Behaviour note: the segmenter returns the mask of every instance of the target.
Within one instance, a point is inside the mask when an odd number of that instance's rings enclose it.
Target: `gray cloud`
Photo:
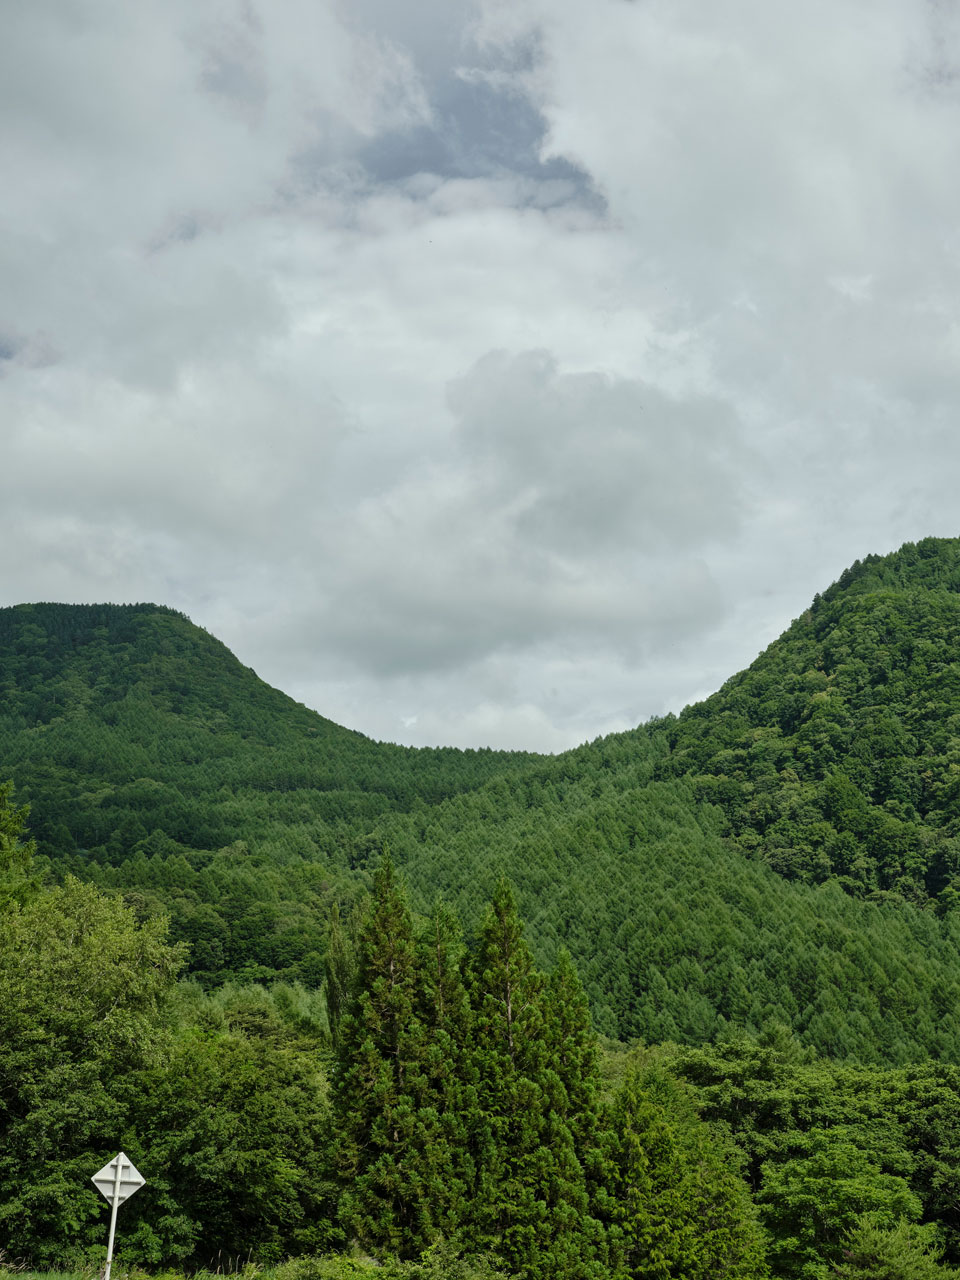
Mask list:
[[[592,373],[562,374],[548,353],[490,353],[450,386],[449,401],[457,422],[440,460],[410,467],[384,490],[335,515],[340,534],[327,530],[325,541],[336,553],[317,575],[312,598],[323,600],[310,629],[304,620],[291,631],[322,651],[341,669],[359,668],[391,679],[471,668],[492,654],[521,654],[553,644],[578,655],[607,653],[632,666],[721,618],[724,608],[719,589],[702,557],[702,549],[736,530],[748,506],[732,463],[750,463],[729,407],[703,399],[676,400],[635,382]]]
[[[652,386],[596,372],[562,375],[548,352],[530,352],[512,360],[501,352],[486,357],[451,388],[451,405],[461,418],[460,431],[467,455],[489,475],[494,495],[514,503],[518,534],[534,544],[579,556],[618,553],[626,545],[634,551],[695,546],[705,539],[721,538],[737,527],[746,511],[738,477],[744,452],[741,430],[729,406],[707,398],[673,399]]]
[[[0,156],[5,234],[0,244],[0,530],[11,548],[0,581],[3,599],[156,599],[187,610],[269,678],[336,718],[388,739],[560,747],[699,697],[744,663],[854,558],[927,533],[955,533],[960,395],[960,161],[956,113],[960,41],[954,7],[922,0],[828,0],[776,13],[762,0],[633,4],[563,0],[356,1],[216,0],[200,9],[188,0],[55,0],[10,9],[0,50]]]

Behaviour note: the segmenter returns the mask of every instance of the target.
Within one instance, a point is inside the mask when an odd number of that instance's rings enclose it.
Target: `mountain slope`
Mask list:
[[[521,765],[525,757],[504,752],[411,749],[381,744],[339,727],[265,684],[218,642],[177,612],[152,605],[72,606],[39,604],[0,609],[0,774],[14,778],[19,798],[32,804],[31,829],[56,870],[96,880],[112,865],[130,866],[125,884],[142,892],[144,910],[160,904],[172,911],[179,935],[196,944],[195,966],[215,981],[237,972],[318,979],[323,918],[336,881],[349,866],[343,842],[384,812],[423,805],[476,785],[508,764]],[[308,869],[299,877],[279,871],[288,862]]]
[[[928,540],[855,566],[752,665],[702,705],[555,757],[404,749],[376,743],[341,729],[263,685],[217,642],[173,612],[150,606],[26,606],[0,612],[0,776],[13,775],[49,863],[120,891],[145,914],[164,908],[192,950],[192,968],[205,983],[277,976],[320,982],[327,907],[354,899],[386,849],[401,866],[420,910],[440,892],[458,907],[470,932],[500,873],[514,880],[539,962],[568,946],[585,981],[599,1028],[612,1035],[699,1043],[744,1028],[786,1024],[805,1042],[839,1058],[902,1062],[930,1055],[960,1062],[960,913],[954,913],[960,757],[954,735],[960,722],[960,541]]]
[[[933,897],[944,911],[960,898],[960,540],[928,539],[884,558],[872,556],[856,564],[745,671],[729,681],[717,694],[663,726],[671,750],[658,775],[695,778],[698,795],[724,807],[728,832],[742,851],[769,864],[783,875],[811,882],[838,879],[852,894],[924,903]]]
[[[323,821],[433,801],[473,785],[524,756],[486,751],[418,750],[382,744],[336,725],[259,680],[218,641],[174,611],[155,606],[69,606],[38,604],[0,610],[0,747],[5,761],[16,769],[21,790],[31,789],[33,776],[43,779],[43,825],[52,817],[51,780],[73,783],[67,817],[74,843],[88,851],[102,851],[112,815],[138,812],[145,827],[162,818],[167,834],[201,848],[238,835],[238,817],[221,792],[261,798],[255,814],[244,814],[243,823],[289,822],[290,815],[276,797],[295,792],[310,798],[299,810]],[[78,800],[88,788],[95,792],[93,817]],[[138,777],[153,785],[136,787]],[[203,796],[200,813],[193,798]]]

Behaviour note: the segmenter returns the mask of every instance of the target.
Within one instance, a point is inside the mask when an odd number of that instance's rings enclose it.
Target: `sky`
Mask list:
[[[949,0],[482,0],[6,0],[0,63],[0,601],[152,601],[181,609],[269,682],[339,723],[391,742],[560,750],[698,701],[747,664],[854,560],[929,535],[960,535],[960,3]]]

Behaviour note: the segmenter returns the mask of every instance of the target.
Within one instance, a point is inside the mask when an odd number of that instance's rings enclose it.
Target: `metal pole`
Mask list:
[[[105,1272],[104,1273],[104,1280],[110,1280],[117,1214],[119,1205],[120,1190],[123,1164],[124,1162],[122,1152],[116,1157],[116,1166],[110,1224]]]

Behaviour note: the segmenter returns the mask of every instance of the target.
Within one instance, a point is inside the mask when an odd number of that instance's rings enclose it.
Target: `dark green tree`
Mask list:
[[[942,1249],[937,1244],[935,1226],[922,1227],[902,1219],[892,1226],[879,1223],[869,1213],[860,1219],[843,1244],[841,1261],[827,1273],[838,1280],[955,1280],[958,1274],[954,1269],[941,1264]]]
[[[445,1099],[436,1079],[433,1029],[424,1018],[424,994],[420,960],[410,914],[389,858],[375,872],[372,901],[358,933],[356,994],[340,1025],[334,1088],[334,1145],[341,1181],[340,1220],[347,1232],[366,1246],[407,1258],[419,1255],[448,1225],[450,1196],[457,1197],[449,1137],[444,1125]]]
[[[325,974],[324,989],[331,1037],[335,1048],[338,1042],[340,1024],[344,1011],[349,1005],[356,984],[357,974],[356,945],[349,926],[342,921],[339,904],[335,902],[332,906],[327,933],[327,942],[324,969]]]
[[[916,1222],[921,1217],[922,1203],[903,1177],[883,1172],[876,1154],[857,1143],[857,1134],[840,1125],[827,1129],[817,1129],[808,1134],[801,1153],[765,1168],[762,1186],[757,1198],[765,1223],[774,1238],[769,1255],[777,1275],[805,1280],[820,1280],[823,1264],[840,1262],[844,1238],[855,1229],[862,1214],[870,1212],[876,1225],[892,1229],[900,1219]]]
[[[472,1027],[472,1013],[462,970],[465,950],[458,918],[441,900],[437,901],[419,939],[420,1015],[427,1030],[424,1070],[428,1087],[427,1099],[432,1110],[436,1111],[446,1168],[435,1210],[437,1222],[447,1236],[455,1233],[469,1214],[469,1194],[477,1173],[470,1145],[468,1117],[476,1107],[476,1089],[468,1050]]]
[[[469,964],[473,1014],[473,1069],[476,1079],[476,1109],[470,1120],[478,1175],[468,1231],[475,1247],[496,1252],[510,1269],[532,1280],[550,1277],[582,1277],[602,1275],[602,1251],[591,1214],[586,1176],[578,1158],[567,1092],[551,1066],[549,1045],[563,1039],[561,1031],[551,1026],[543,976],[534,967],[509,885],[500,881]]]

